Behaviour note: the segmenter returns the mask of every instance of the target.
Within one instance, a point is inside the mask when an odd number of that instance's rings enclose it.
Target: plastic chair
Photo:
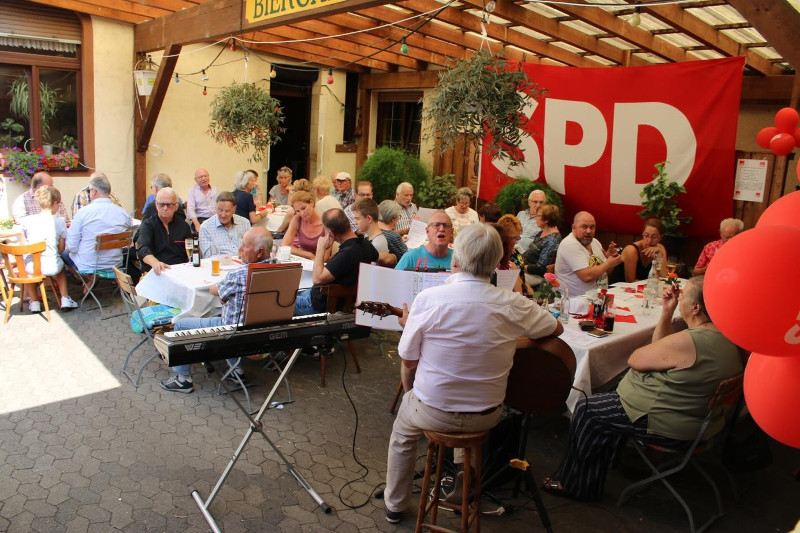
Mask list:
[[[130,317],[131,325],[134,332],[140,333],[144,336],[140,342],[130,350],[126,356],[121,372],[130,380],[134,387],[138,388],[144,368],[160,354],[156,351],[140,366],[137,372],[129,373],[128,366],[131,356],[145,342],[154,340],[154,333],[160,333],[171,328],[172,319],[180,310],[161,304],[141,307],[139,303],[139,297],[132,282],[131,277],[114,266],[112,270],[115,275],[123,301]]]
[[[41,268],[41,256],[46,248],[46,243],[43,241],[38,243],[28,244],[0,244],[0,250],[6,270],[6,275],[3,281],[4,287],[2,292],[5,308],[4,324],[8,322],[12,304],[14,285],[38,284],[42,298],[47,321],[50,322],[50,312],[45,287],[46,276],[42,275]],[[33,258],[33,273],[29,274],[25,267],[24,256],[30,254]],[[23,289],[20,299],[20,313],[23,309],[24,294]]]
[[[96,236],[95,249],[96,263],[93,269],[78,270],[79,278],[83,284],[84,290],[84,294],[80,303],[83,311],[88,310],[83,306],[83,302],[90,296],[94,299],[102,314],[102,306],[94,291],[98,278],[103,279],[112,280],[116,278],[114,267],[110,268],[98,268],[97,263],[100,257],[100,252],[104,250],[119,249],[130,247],[134,230],[126,230],[126,231],[114,234],[100,234]],[[90,277],[90,282],[87,282],[84,276]]]
[[[690,442],[688,447],[673,448],[654,444],[644,439],[629,439],[633,444],[635,449],[651,471],[653,475],[629,485],[623,490],[618,499],[617,506],[621,506],[632,493],[656,481],[660,481],[681,505],[686,513],[692,533],[705,530],[718,518],[724,515],[724,511],[719,490],[713,480],[694,458],[711,449],[716,442],[723,442],[727,431],[723,430],[709,440],[702,441],[703,435],[711,422],[723,418],[727,429],[733,411],[742,395],[743,389],[743,374],[738,376],[722,381],[717,388],[709,403],[706,415],[695,438]],[[715,496],[717,507],[716,513],[705,522],[700,528],[696,529],[693,513],[687,503],[666,478],[683,470],[690,463],[709,484]],[[657,465],[647,456],[648,449],[671,456],[673,458]]]
[[[327,312],[332,314],[337,312],[352,313],[354,312],[357,291],[357,286],[345,286],[337,284],[332,284],[320,287],[321,293],[327,297]],[[321,388],[326,386],[326,355],[324,350],[320,350],[320,358]],[[352,341],[347,341],[348,348],[356,368],[357,373],[361,372],[359,361],[353,346]]]

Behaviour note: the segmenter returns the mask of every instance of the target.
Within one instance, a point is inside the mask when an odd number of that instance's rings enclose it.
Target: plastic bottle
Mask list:
[[[565,285],[562,289],[561,305],[560,314],[557,319],[563,324],[567,324],[569,322],[570,310],[570,301],[568,295],[568,291]]]

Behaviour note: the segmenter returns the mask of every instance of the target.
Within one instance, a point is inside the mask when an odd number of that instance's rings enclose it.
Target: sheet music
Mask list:
[[[438,211],[437,209],[419,207],[417,212],[417,216],[419,220],[426,224],[429,219],[431,215]]]
[[[426,224],[420,220],[412,219],[406,243],[407,247],[410,249],[418,247],[422,245],[427,241]]]
[[[519,277],[519,269],[510,269],[508,270],[496,270],[497,278],[497,286],[500,288],[504,288],[513,291],[516,281]]]

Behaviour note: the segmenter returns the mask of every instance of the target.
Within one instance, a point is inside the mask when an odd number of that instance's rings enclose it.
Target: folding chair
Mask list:
[[[718,488],[712,479],[694,458],[712,448],[715,441],[724,442],[724,438],[727,433],[725,429],[706,441],[702,440],[705,432],[711,422],[723,418],[727,429],[733,410],[743,393],[743,374],[721,382],[709,403],[706,415],[695,438],[690,442],[688,447],[674,448],[657,445],[644,439],[630,439],[634,448],[652,472],[651,476],[627,486],[618,497],[617,506],[621,506],[632,493],[656,481],[660,481],[680,503],[687,515],[691,533],[704,531],[718,518],[725,514]],[[716,514],[709,518],[701,527],[696,529],[693,514],[687,503],[666,478],[681,471],[690,463],[710,485],[714,493],[717,506]],[[653,450],[673,457],[656,466],[647,455],[647,450]]]
[[[134,332],[144,335],[141,341],[127,353],[121,372],[130,380],[134,387],[138,388],[144,368],[160,354],[156,351],[140,366],[137,372],[129,373],[128,366],[131,356],[145,342],[154,340],[153,333],[159,333],[171,328],[172,318],[178,314],[180,310],[161,304],[150,306],[142,307],[138,301],[143,298],[138,296],[130,276],[121,271],[116,266],[112,270],[115,275],[123,301],[130,317],[130,323]]]
[[[50,312],[46,294],[45,283],[47,277],[41,274],[41,256],[46,248],[46,243],[43,241],[38,243],[28,244],[0,244],[0,251],[6,271],[2,281],[3,287],[2,293],[4,301],[5,310],[4,323],[8,322],[13,299],[14,285],[38,284],[42,298],[47,320],[50,321]],[[24,256],[30,254],[33,258],[33,273],[29,274],[25,267]],[[23,309],[24,297],[24,290],[21,290],[20,299],[20,313]]]
[[[84,290],[84,294],[80,303],[83,311],[88,310],[83,306],[83,302],[90,296],[94,299],[102,314],[102,306],[94,291],[98,278],[103,279],[112,280],[116,278],[113,268],[98,268],[98,264],[100,256],[100,252],[104,250],[119,249],[130,247],[134,230],[126,230],[126,231],[114,234],[101,234],[96,236],[95,249],[96,263],[94,269],[88,269],[78,270],[78,276],[83,284]],[[86,281],[85,277],[90,277],[90,282]],[[127,267],[127,265],[120,265],[119,266]]]
[[[327,297],[327,312],[332,314],[340,311],[346,313],[353,313],[354,311],[357,292],[357,286],[345,286],[337,284],[332,284],[320,287],[321,293]],[[326,354],[324,349],[320,351],[321,387],[326,387]],[[352,357],[357,373],[361,372],[360,365],[355,351],[353,347],[352,341],[348,341],[348,348]]]

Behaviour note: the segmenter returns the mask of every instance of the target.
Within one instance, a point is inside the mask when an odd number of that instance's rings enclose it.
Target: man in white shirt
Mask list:
[[[483,431],[494,427],[500,419],[507,381],[518,339],[523,336],[535,338],[561,334],[563,327],[551,314],[521,295],[492,285],[490,279],[503,254],[503,246],[497,230],[485,224],[473,224],[463,228],[456,237],[452,264],[455,274],[449,277],[444,285],[427,289],[417,296],[409,312],[406,304],[400,322],[404,329],[398,348],[402,360],[401,379],[406,393],[397,414],[389,444],[385,495],[386,519],[392,523],[399,522],[410,501],[418,441],[424,430],[447,432]]]
[[[395,231],[401,235],[405,235],[409,232],[412,218],[416,217],[418,210],[416,205],[412,202],[414,191],[413,186],[407,182],[402,182],[397,186],[395,201],[400,205],[401,209],[400,217],[395,227]]]
[[[570,297],[582,296],[597,285],[608,286],[608,273],[621,263],[622,259],[613,240],[609,245],[608,251],[603,250],[602,246],[598,240],[594,238],[596,227],[595,219],[590,213],[583,211],[575,215],[571,233],[563,239],[558,248],[554,272],[561,284],[567,288]]]
[[[522,226],[523,230],[519,240],[515,246],[520,252],[524,253],[530,246],[535,236],[539,234],[541,230],[536,222],[536,213],[539,207],[546,204],[546,197],[544,192],[538,189],[532,191],[529,195],[528,202],[529,209],[518,212],[517,217]]]
[[[131,217],[123,208],[116,205],[110,200],[111,188],[109,180],[102,172],[95,172],[91,175],[88,188],[89,204],[76,212],[67,233],[65,252],[62,256],[67,263],[81,271],[85,270],[106,269],[119,265],[122,257],[122,249],[101,250],[98,256],[95,252],[96,236],[102,234],[115,234],[128,230],[131,225]]]

